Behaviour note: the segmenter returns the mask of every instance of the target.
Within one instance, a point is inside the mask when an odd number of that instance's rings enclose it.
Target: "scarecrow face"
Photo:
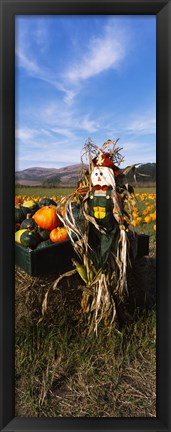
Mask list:
[[[91,178],[92,184],[93,186],[98,185],[102,186],[106,185],[109,186],[115,184],[114,175],[113,170],[109,168],[105,167],[94,167],[92,173]]]

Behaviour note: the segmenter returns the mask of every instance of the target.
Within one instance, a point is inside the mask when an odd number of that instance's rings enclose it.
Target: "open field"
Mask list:
[[[109,336],[106,329],[100,325],[97,338],[95,334],[87,336],[87,323],[80,310],[81,282],[78,276],[69,277],[63,280],[56,292],[52,288],[58,274],[51,274],[45,277],[30,277],[22,269],[16,268],[16,416],[53,417],[156,417],[156,295],[155,291],[156,279],[156,232],[154,228],[155,224],[155,190],[147,190],[142,192],[136,191],[136,202],[133,227],[138,231],[150,235],[150,246],[149,255],[136,261],[134,267],[129,275],[129,296],[125,311],[119,310],[118,320]],[[47,312],[42,320],[41,308],[44,297],[49,288]],[[50,196],[57,195],[56,189]]]
[[[64,195],[64,196],[69,194],[73,192],[74,190],[74,188],[51,188],[33,187],[17,187],[15,190],[16,195],[29,196],[36,197],[40,196],[41,197],[46,196],[51,197],[54,195],[60,196]]]
[[[50,197],[54,195],[58,195],[59,197],[63,195],[64,196],[69,194],[73,192],[74,190],[74,188],[52,188],[32,187],[27,187],[23,186],[25,187],[16,187],[15,191],[16,195],[21,195],[32,196],[39,197],[37,196],[43,197],[41,196],[46,196]],[[150,188],[145,187],[139,188],[140,187],[136,187],[134,188],[136,193],[145,193],[146,191],[149,193],[156,193],[156,188],[154,187],[148,187]]]

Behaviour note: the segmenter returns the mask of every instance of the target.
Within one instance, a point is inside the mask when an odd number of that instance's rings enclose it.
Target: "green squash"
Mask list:
[[[40,229],[39,230],[39,234],[40,236],[42,241],[44,241],[48,240],[50,236],[50,232],[52,232],[50,230]]]
[[[21,206],[20,208],[22,215],[23,213],[23,217],[22,222],[25,218],[26,220],[27,214],[31,214],[31,209],[26,207]]]
[[[26,229],[21,229],[23,230],[20,229],[16,231],[15,234],[15,242],[20,243],[21,243],[21,235],[27,231]]]
[[[51,198],[44,198],[40,201],[39,202],[39,206],[40,208],[46,206],[53,205],[57,206],[57,203]]]
[[[15,225],[15,232],[19,231],[20,229],[20,224],[18,223],[16,224]]]
[[[40,237],[38,233],[35,231],[31,231],[27,230],[21,235],[20,240],[22,245],[29,248],[34,249],[35,249],[37,245],[38,245],[40,241]]]
[[[25,209],[29,209],[28,213],[31,213],[32,216],[39,208],[39,204],[38,203],[31,200],[32,201],[25,201],[22,206],[22,209],[27,208]]]
[[[46,248],[46,247],[54,244],[49,238],[48,240],[42,241],[41,244],[40,242],[36,248],[36,250]]]
[[[23,202],[23,206],[27,207],[28,208],[33,207],[33,206],[35,203],[35,201],[31,199],[32,200],[26,200]]]
[[[21,229],[25,228],[27,229],[31,229],[29,230],[35,229],[36,225],[36,224],[33,218],[29,216],[31,216],[31,214],[28,214],[26,219],[23,220],[21,224]]]
[[[25,216],[22,211],[21,207],[17,207],[16,205],[15,210],[15,223],[21,223],[25,218]]]

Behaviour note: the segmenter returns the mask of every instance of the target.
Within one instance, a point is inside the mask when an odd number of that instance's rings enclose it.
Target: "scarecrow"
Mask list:
[[[117,141],[108,140],[100,149],[89,139],[84,146],[81,159],[82,163],[82,171],[80,176],[79,185],[75,192],[67,197],[63,198],[57,208],[57,214],[66,227],[74,249],[78,257],[78,261],[73,259],[74,268],[73,272],[77,271],[82,279],[81,289],[83,290],[81,305],[83,312],[87,314],[89,325],[89,331],[97,331],[98,326],[101,321],[110,329],[116,316],[116,300],[119,296],[121,302],[127,293],[127,267],[129,264],[130,246],[128,226],[125,220],[125,215],[131,214],[134,202],[133,197],[133,189],[123,184],[123,179],[124,173],[121,173],[119,166],[123,160],[123,158],[120,153],[121,149],[116,147]],[[85,156],[88,160],[88,171],[83,159]]]
[[[90,215],[96,219],[97,227],[90,221],[89,232],[89,242],[92,253],[92,258],[96,268],[101,268],[104,273],[108,263],[108,260],[112,251],[117,254],[117,246],[119,238],[122,242],[123,249],[122,260],[123,268],[121,280],[122,284],[126,283],[124,268],[126,268],[126,241],[125,230],[122,207],[122,202],[116,191],[116,184],[115,179],[119,173],[119,169],[114,164],[109,153],[101,153],[98,157],[94,158],[92,162],[93,162],[91,178],[92,188],[90,193],[89,208]]]

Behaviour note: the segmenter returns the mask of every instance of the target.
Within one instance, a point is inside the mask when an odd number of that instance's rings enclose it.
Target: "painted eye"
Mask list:
[[[104,173],[100,172],[100,175],[103,176],[103,174]]]
[[[98,173],[96,171],[95,175],[98,176]]]

